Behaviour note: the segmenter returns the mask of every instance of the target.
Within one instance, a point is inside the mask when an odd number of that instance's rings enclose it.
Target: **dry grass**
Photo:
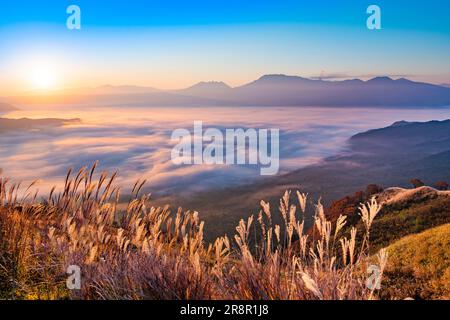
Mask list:
[[[366,287],[370,227],[379,210],[378,204],[374,201],[361,206],[361,214],[366,230],[362,246],[357,245],[355,228],[348,239],[340,234],[346,223],[344,215],[333,225],[326,219],[320,201],[315,207],[315,234],[309,237],[304,230],[304,215],[308,201],[307,196],[298,192],[296,200],[291,202],[294,195],[287,191],[280,201],[278,210],[283,222],[281,226],[272,224],[273,211],[268,203],[262,201],[260,214],[239,222],[234,238],[220,237],[210,244],[205,243],[203,236],[204,225],[197,212],[179,210],[172,214],[168,207],[151,207],[149,195],[139,195],[143,182],[136,183],[126,210],[118,210],[120,191],[114,182],[116,174],[108,178],[104,172],[95,180],[95,165],[89,170],[84,169],[75,174],[68,173],[63,191],[57,194],[54,189],[45,200],[40,200],[27,189],[23,197],[19,197],[19,186],[0,178],[0,291],[2,298],[19,299],[324,299],[375,299],[378,293]],[[66,285],[66,270],[69,265],[79,265],[82,271],[82,290],[67,290]],[[387,261],[386,251],[378,255],[378,265],[382,270]]]
[[[390,259],[386,269],[388,288],[383,293],[383,297],[390,298],[394,297],[399,298],[404,298],[411,297],[415,299],[441,299],[450,300],[450,224],[446,224],[441,226],[429,229],[421,233],[407,236],[391,244],[387,249],[390,255]]]

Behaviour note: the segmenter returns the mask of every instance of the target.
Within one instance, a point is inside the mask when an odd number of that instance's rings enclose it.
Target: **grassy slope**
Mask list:
[[[429,187],[421,187],[414,189],[390,188],[377,195],[378,202],[383,203],[383,208],[373,222],[370,236],[371,250],[373,254],[385,247],[389,247],[388,269],[386,273],[387,278],[380,293],[382,299],[403,299],[409,297],[416,299],[450,299],[450,267],[449,263],[450,247],[450,191],[438,191]],[[360,233],[364,228],[358,217],[358,206],[360,202],[364,202],[364,194],[357,193],[353,196],[349,196],[333,203],[327,213],[332,221],[336,220],[338,215],[342,213],[347,215],[348,224],[345,232],[349,235],[351,226],[356,226]]]
[[[373,228],[371,232],[371,244],[377,249],[384,247],[401,238],[408,235],[418,233],[430,228],[438,226],[443,224],[450,223],[450,196],[431,196],[420,201],[412,200],[408,202],[386,206],[379,217],[374,221]]]
[[[441,226],[430,229],[418,234],[407,236],[399,240],[388,247],[389,257],[386,275],[388,279],[383,286],[383,294],[387,298],[393,297],[400,298],[411,297],[415,299],[450,299],[450,224],[446,224]]]
[[[440,192],[428,187],[424,187],[416,189],[408,189],[394,188],[398,190],[395,196],[390,195],[391,200],[381,199],[385,196],[389,189],[387,190],[378,197],[379,202],[384,203],[383,208],[374,221],[372,227],[370,235],[371,251],[374,253],[381,249],[406,236],[419,233],[425,230],[445,224],[450,223],[450,196],[448,193]],[[358,215],[358,205],[349,206],[349,211],[347,219],[346,233],[349,234],[350,227],[355,226],[360,231],[364,229],[363,225],[360,221]],[[345,210],[338,210],[339,213],[345,213]],[[330,218],[334,221],[336,216]]]

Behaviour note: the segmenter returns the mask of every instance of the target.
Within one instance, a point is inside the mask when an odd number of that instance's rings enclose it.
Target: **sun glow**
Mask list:
[[[55,89],[57,85],[57,73],[55,69],[51,65],[47,65],[41,64],[43,65],[37,65],[32,67],[29,72],[28,77],[29,82],[32,89],[44,90]]]

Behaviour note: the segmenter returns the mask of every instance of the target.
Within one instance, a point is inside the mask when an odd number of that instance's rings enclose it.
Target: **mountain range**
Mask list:
[[[46,95],[31,93],[25,96],[4,98],[5,102],[16,103],[89,103],[93,102],[112,105],[159,106],[322,106],[339,107],[343,106],[416,107],[426,107],[450,106],[450,88],[445,86],[412,81],[405,78],[395,79],[388,77],[378,77],[365,81],[359,79],[332,81],[279,74],[265,75],[256,80],[244,85],[236,87],[231,87],[223,82],[202,82],[181,90],[161,90],[149,87],[125,86],[104,86],[96,88],[88,88],[58,91]]]

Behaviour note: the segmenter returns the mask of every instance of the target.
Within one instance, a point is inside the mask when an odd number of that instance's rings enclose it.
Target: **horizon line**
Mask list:
[[[25,91],[17,92],[16,94],[8,95],[2,95],[2,97],[32,96],[33,94],[42,95],[56,93],[61,91],[80,90],[91,90],[109,87],[111,88],[130,87],[155,90],[165,92],[186,90],[201,84],[223,84],[227,86],[231,89],[235,89],[252,83],[265,77],[276,76],[280,76],[296,78],[300,78],[313,81],[334,82],[339,82],[353,80],[358,80],[365,82],[379,78],[386,78],[394,81],[404,79],[415,82],[430,84],[443,87],[450,86],[450,84],[422,81],[411,80],[409,77],[417,77],[420,75],[410,75],[388,74],[373,75],[345,76],[329,76],[325,75],[319,76],[304,76],[297,74],[273,73],[266,73],[256,78],[238,85],[232,86],[221,80],[201,80],[190,85],[179,88],[161,88],[157,86],[142,84],[130,84],[132,83],[115,84],[107,83],[94,86],[76,87],[63,87],[48,89],[32,89]]]

